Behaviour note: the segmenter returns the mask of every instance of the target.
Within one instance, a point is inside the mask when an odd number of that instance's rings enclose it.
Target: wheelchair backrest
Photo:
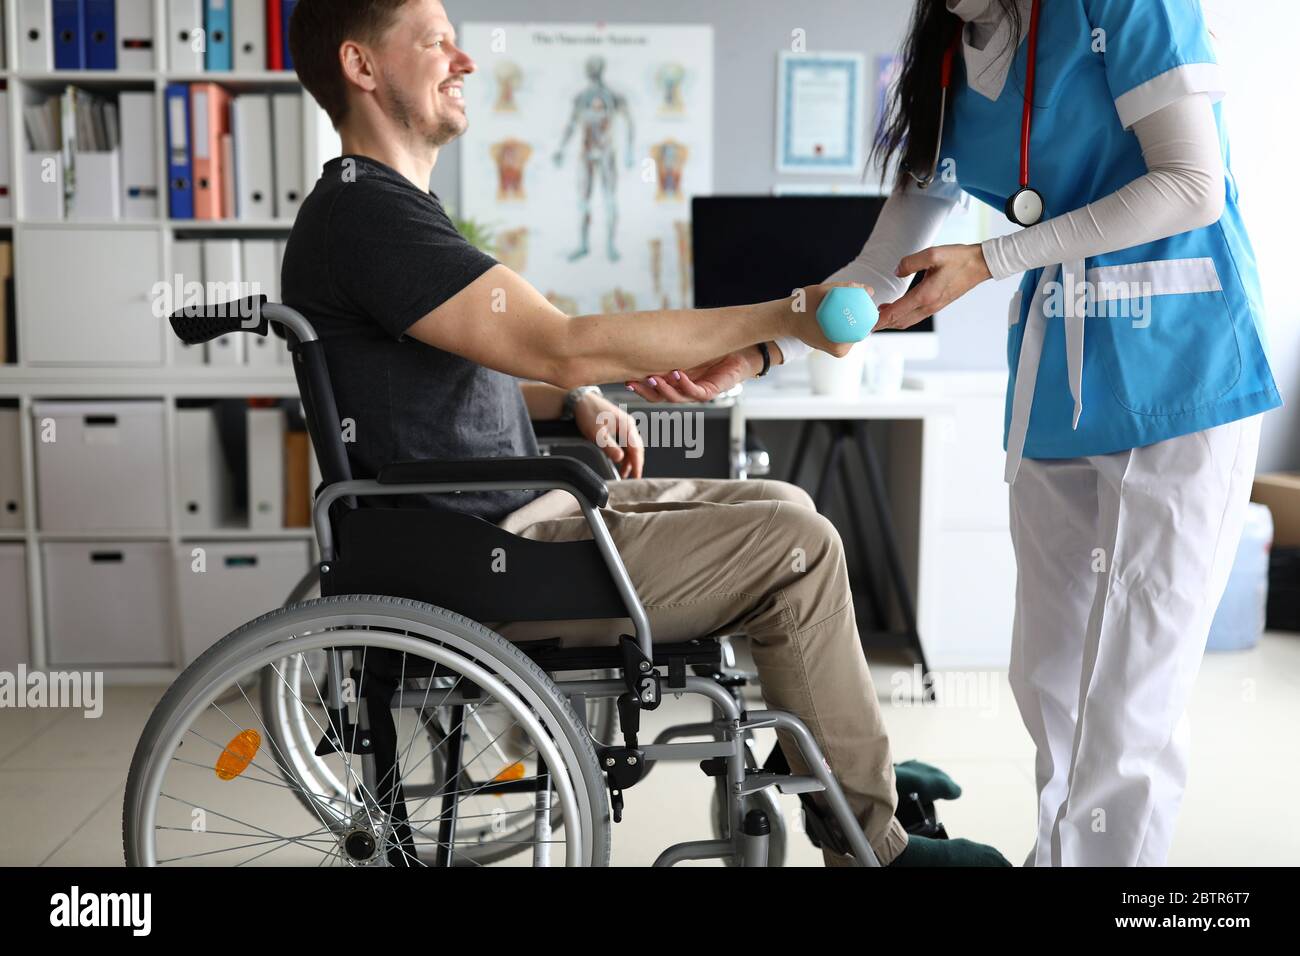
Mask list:
[[[289,349],[307,426],[323,481],[327,485],[353,478],[342,436],[342,429],[322,344],[308,320],[295,310],[285,305],[269,303],[263,294],[238,300],[184,307],[170,317],[172,328],[181,340],[190,345],[197,345],[224,335],[245,332],[266,336],[272,322],[283,329]]]

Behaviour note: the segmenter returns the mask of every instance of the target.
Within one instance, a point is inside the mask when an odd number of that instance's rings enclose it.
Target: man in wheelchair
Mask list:
[[[461,87],[474,69],[439,0],[299,0],[289,31],[295,70],[342,135],[343,157],[328,162],[295,221],[282,266],[284,302],[310,317],[324,345],[340,417],[349,427],[348,458],[354,477],[370,478],[392,461],[538,455],[532,422],[570,418],[585,437],[601,445],[626,480],[611,483],[603,517],[645,607],[656,641],[680,641],[719,633],[747,633],[768,704],[801,717],[820,745],[875,853],[884,865],[1006,865],[995,849],[966,841],[910,837],[897,818],[895,770],[875,691],[859,642],[842,546],[836,530],[798,487],[775,481],[641,479],[643,450],[627,414],[586,383],[639,379],[739,352],[752,364],[736,377],[758,374],[783,358],[775,339],[789,335],[836,355],[848,349],[825,340],[814,317],[826,286],[811,287],[791,299],[709,311],[674,310],[568,317],[519,276],[461,238],[428,184],[441,149],[468,128]],[[525,538],[553,542],[590,538],[589,527],[572,495],[554,490],[474,492],[423,496],[417,504],[460,510]],[[941,772],[920,766],[900,770],[905,789],[930,799],[956,796],[956,787]],[[619,622],[587,622],[563,629],[569,642],[597,642],[618,633]],[[515,640],[558,631],[553,621],[543,632],[526,623],[500,625],[498,631]],[[786,747],[793,771],[800,772],[798,750]],[[628,434],[626,445],[609,440],[611,434]]]

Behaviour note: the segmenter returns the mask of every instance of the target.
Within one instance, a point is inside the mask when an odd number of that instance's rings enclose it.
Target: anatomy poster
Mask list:
[[[491,230],[497,258],[526,277],[558,307],[571,314],[685,306],[691,301],[690,201],[694,195],[712,193],[713,39],[711,27],[694,25],[464,23],[460,45],[474,55],[479,71],[466,79],[464,94],[470,126],[462,141],[459,215]]]

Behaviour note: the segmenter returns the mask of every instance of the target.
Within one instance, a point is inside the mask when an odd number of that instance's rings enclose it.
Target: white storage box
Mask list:
[[[158,230],[102,228],[82,229],[27,226],[15,246],[18,331],[27,364],[157,366],[163,364],[165,338],[171,334],[161,314],[156,312],[163,273],[162,235]]]
[[[22,490],[22,468],[20,414],[18,408],[0,408],[0,529],[11,530],[21,530],[25,523]]]
[[[30,663],[30,649],[28,627],[29,617],[27,611],[28,602],[25,557],[25,546],[18,544],[0,544],[0,670],[13,672],[19,663]]]
[[[165,485],[163,404],[155,401],[132,402],[41,402],[32,407],[36,461],[38,514],[41,530],[82,531],[159,531],[167,529]],[[48,441],[52,425],[54,441]]]
[[[282,606],[309,568],[310,556],[308,542],[285,542],[199,542],[183,544],[177,552],[177,576],[181,610],[184,663],[188,663],[229,632],[258,616]]]
[[[51,665],[170,665],[175,655],[172,628],[171,576],[169,565],[169,545],[165,542],[49,542],[42,545],[47,640]]]

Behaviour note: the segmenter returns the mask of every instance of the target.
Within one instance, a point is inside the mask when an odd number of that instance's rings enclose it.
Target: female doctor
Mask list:
[[[1239,211],[1220,107],[1224,86],[1198,2],[1186,0],[918,0],[877,159],[898,177],[862,254],[827,280],[863,283],[881,306],[879,328],[905,328],[955,301],[982,281],[1024,274],[1008,315],[1009,380],[1004,439],[1018,577],[1010,678],[1021,714],[1036,747],[1037,837],[1029,865],[1159,865],[1165,862],[1188,774],[1187,704],[1211,623],[1238,544],[1254,472],[1261,414],[1282,403],[1266,358],[1256,261]],[[765,366],[759,348],[629,385],[643,397],[671,401],[705,399]],[[1005,212],[1023,230],[979,244],[929,247],[961,190]],[[804,351],[797,341],[781,340],[768,350],[774,361],[790,361]],[[925,278],[908,292],[909,277],[922,270]]]

